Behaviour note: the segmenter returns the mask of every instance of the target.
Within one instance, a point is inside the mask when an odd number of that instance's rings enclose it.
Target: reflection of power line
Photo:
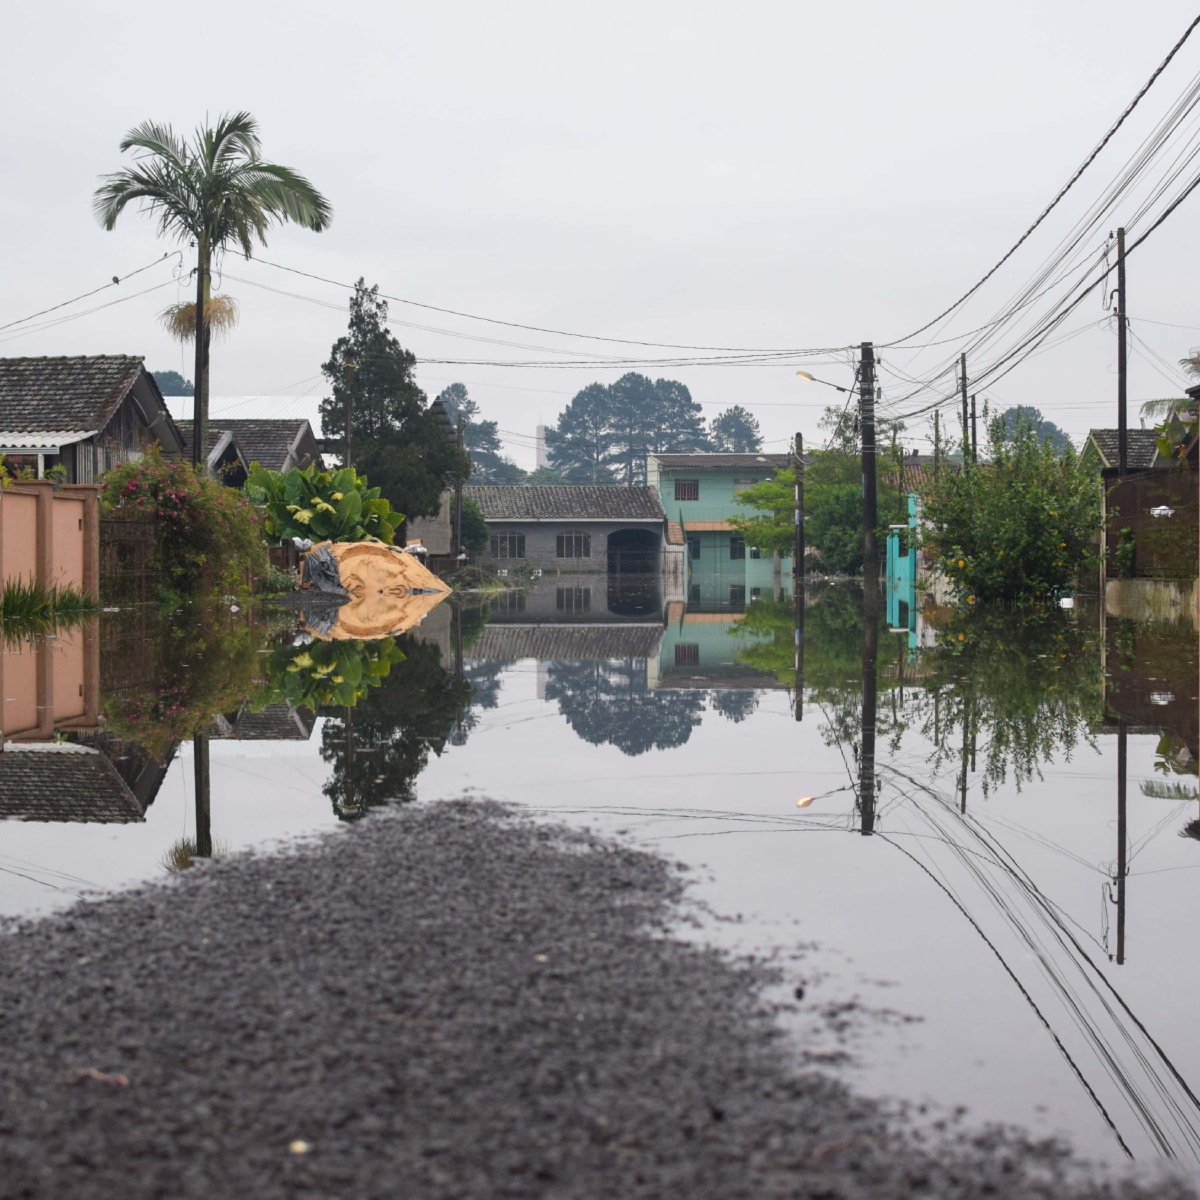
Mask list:
[[[916,813],[938,830],[960,863],[985,894],[1034,958],[1077,1028],[1158,1150],[1169,1157],[1183,1153],[1200,1161],[1200,1136],[1195,1119],[1200,1110],[1200,1102],[1169,1058],[1066,925],[1062,915],[1005,847],[972,818],[960,818],[949,801],[915,780],[902,775],[915,790],[906,793]],[[1029,906],[1052,939],[1049,946],[1040,941],[1033,927],[1017,910],[1010,895],[986,869],[987,864],[997,869]],[[1082,977],[1086,987],[1081,996],[1055,959],[1054,944]],[[1148,1096],[1119,1057],[1122,1042],[1149,1083]],[[1117,1036],[1115,1044],[1105,1032],[1089,1010],[1084,996],[1090,994],[1099,1007],[1099,1016],[1110,1022]],[[966,831],[986,853],[980,853],[960,844],[961,832]],[[919,802],[918,792],[935,801],[932,810]],[[1131,1028],[1144,1040],[1150,1051],[1140,1045]],[[1178,1086],[1182,1095],[1175,1094],[1171,1083]],[[1108,1112],[1098,1105],[1111,1126]],[[1165,1110],[1162,1118],[1155,1108]]]

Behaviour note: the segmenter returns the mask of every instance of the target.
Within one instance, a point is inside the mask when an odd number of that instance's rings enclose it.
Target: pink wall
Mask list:
[[[60,495],[54,495],[52,507],[53,519],[53,548],[55,583],[82,589],[84,585],[84,503],[82,499]]]
[[[68,485],[57,490],[51,481],[28,481],[0,490],[0,584],[21,579],[28,581],[39,580],[46,584],[71,585],[99,598],[98,560],[99,538],[98,488],[94,485]]]
[[[37,496],[13,493],[0,495],[0,572],[5,583],[22,577],[27,583],[37,578]]]

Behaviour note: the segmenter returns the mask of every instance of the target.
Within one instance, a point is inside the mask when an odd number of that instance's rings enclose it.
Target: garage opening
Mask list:
[[[625,529],[608,534],[607,548],[608,556],[608,570],[610,574],[646,574],[655,572],[659,569],[660,549],[660,535],[652,530],[642,529]]]

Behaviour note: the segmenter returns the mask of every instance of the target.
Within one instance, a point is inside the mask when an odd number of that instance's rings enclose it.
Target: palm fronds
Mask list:
[[[1196,785],[1177,781],[1159,780],[1145,780],[1138,783],[1142,795],[1151,798],[1193,802],[1200,798],[1198,795]]]

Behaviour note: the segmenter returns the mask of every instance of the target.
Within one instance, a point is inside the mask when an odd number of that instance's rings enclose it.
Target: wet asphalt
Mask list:
[[[1003,1133],[922,1135],[822,1071],[806,1068],[761,996],[768,973],[675,937],[685,878],[662,859],[586,835],[541,825],[487,802],[423,806],[375,818],[289,851],[205,864],[163,884],[141,888],[0,931],[0,1197],[145,1198],[406,1197],[717,1198],[1191,1196],[1185,1184],[1161,1178],[1143,1184],[1083,1172],[1062,1148]]]

